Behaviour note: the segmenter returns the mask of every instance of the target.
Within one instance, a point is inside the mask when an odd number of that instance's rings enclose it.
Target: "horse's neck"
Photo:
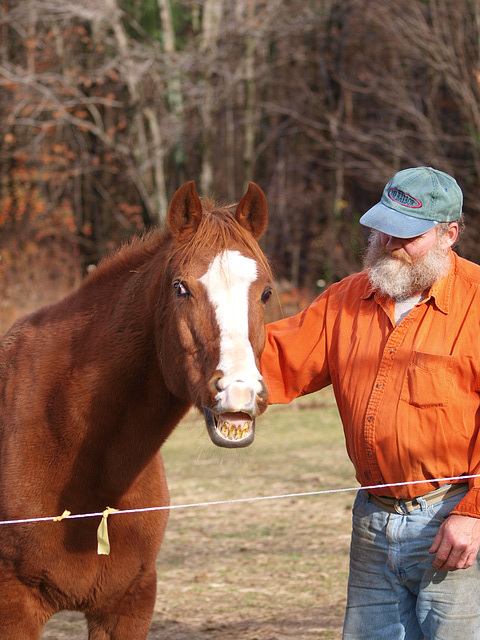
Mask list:
[[[114,492],[122,495],[126,487],[149,462],[187,410],[189,405],[169,393],[158,361],[152,303],[145,281],[146,272],[139,270],[112,283],[108,273],[87,283],[72,302],[75,313],[90,302],[91,307],[88,314],[80,316],[79,324],[74,328],[74,350],[71,357],[72,381],[69,391],[71,396],[70,402],[81,408],[83,403],[86,420],[80,425],[82,445],[93,459],[104,460],[104,483]],[[89,461],[90,474],[98,472]],[[76,385],[81,385],[81,391],[76,398]]]
[[[102,378],[115,387],[121,387],[128,393],[128,385],[147,384],[149,380],[155,380],[155,385],[162,390],[164,383],[156,352],[156,331],[150,279],[152,270],[136,264],[134,269],[130,269],[127,264],[122,273],[113,280],[111,271],[106,271],[80,289],[74,306],[79,316],[79,324],[74,329],[77,340],[73,363],[79,361],[88,360],[92,366],[102,372]],[[82,311],[87,308],[87,314]]]
[[[74,308],[90,331],[86,339],[95,343],[97,349],[104,352],[103,357],[113,365],[124,358],[131,363],[130,369],[137,358],[144,360],[154,349],[155,331],[152,289],[155,288],[156,295],[161,295],[163,270],[161,266],[151,266],[155,260],[159,263],[158,248],[154,244],[154,250],[141,252],[141,248],[131,247],[102,266],[93,278],[87,279],[82,287],[74,295],[75,299]]]
[[[152,437],[158,447],[186,409],[185,403],[174,397],[167,389],[157,353],[154,311],[151,289],[155,283],[155,296],[161,296],[161,278],[153,283],[150,279],[161,270],[146,267],[154,258],[148,254],[144,262],[123,260],[120,268],[115,262],[102,268],[93,278],[88,279],[74,295],[52,312],[59,321],[59,328],[65,332],[65,344],[70,343],[68,378],[76,382],[70,385],[69,394],[76,394],[76,384],[80,387],[91,405],[88,411],[95,411],[94,419],[104,429],[116,434],[117,441],[123,431],[131,428],[141,432],[144,439],[149,440],[149,429],[153,428]]]

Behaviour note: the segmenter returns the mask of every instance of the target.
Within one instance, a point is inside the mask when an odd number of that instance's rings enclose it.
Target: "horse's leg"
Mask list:
[[[89,640],[146,640],[150,626],[155,603],[157,575],[155,569],[147,574],[143,575],[140,581],[136,581],[123,597],[109,608],[102,608],[86,614],[89,632]]]
[[[0,579],[0,640],[39,640],[41,631],[51,614],[47,612],[39,599],[24,585],[15,578],[4,574]]]

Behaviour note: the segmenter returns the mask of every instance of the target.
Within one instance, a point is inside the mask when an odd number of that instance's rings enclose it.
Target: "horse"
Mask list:
[[[170,505],[160,447],[192,405],[204,413],[207,428],[214,445],[231,448],[249,446],[255,435],[255,420],[268,406],[268,393],[259,369],[259,358],[265,341],[263,310],[272,290],[271,270],[257,242],[267,223],[267,207],[264,192],[252,182],[238,204],[220,207],[199,198],[193,180],[178,188],[169,204],[166,231],[154,231],[132,241],[107,258],[66,298],[16,321],[0,342],[0,521],[0,631],[1,640],[39,640],[42,628],[51,616],[62,610],[82,611],[85,616],[90,640],[145,640],[150,626],[156,597],[156,562],[167,521],[168,508],[111,516],[107,522],[111,549],[110,555],[97,554],[97,518],[67,518],[54,523],[36,520],[60,514],[67,509],[73,514],[95,514],[109,507],[122,510]]]

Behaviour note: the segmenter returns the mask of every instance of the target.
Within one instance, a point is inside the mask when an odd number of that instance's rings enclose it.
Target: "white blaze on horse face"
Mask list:
[[[256,396],[262,389],[262,377],[256,366],[253,350],[249,340],[248,311],[249,290],[252,283],[256,280],[258,275],[256,262],[236,251],[228,250],[217,255],[210,264],[206,272],[199,280],[206,288],[208,297],[214,309],[220,333],[220,360],[216,368],[224,373],[217,385],[219,392],[216,396],[218,413],[229,411],[244,411],[254,416]]]

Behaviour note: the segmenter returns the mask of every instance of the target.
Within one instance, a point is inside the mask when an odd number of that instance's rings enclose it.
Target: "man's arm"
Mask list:
[[[265,379],[269,392],[269,402],[272,404],[289,402],[300,395],[316,391],[331,383],[326,354],[326,339],[324,325],[328,295],[324,294],[315,300],[299,314],[266,325],[266,340],[261,359],[261,372]]]

